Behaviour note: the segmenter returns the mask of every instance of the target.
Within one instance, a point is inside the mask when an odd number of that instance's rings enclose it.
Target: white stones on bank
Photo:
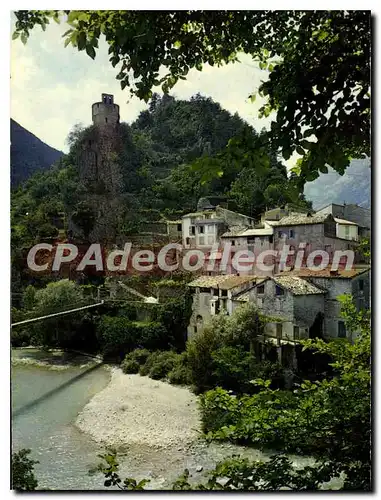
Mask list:
[[[197,398],[186,388],[174,386],[139,375],[125,375],[118,367],[112,370],[111,380],[108,386],[94,397],[85,407],[76,420],[76,425],[83,431],[91,435],[94,440],[105,445],[116,447],[132,444],[140,444],[158,448],[179,447],[196,440],[200,426],[199,414],[197,406]]]

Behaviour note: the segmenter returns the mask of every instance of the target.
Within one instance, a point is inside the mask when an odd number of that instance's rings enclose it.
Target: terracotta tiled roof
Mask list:
[[[223,290],[227,290],[232,289],[246,283],[253,282],[257,281],[255,276],[242,276],[230,274],[230,275],[205,276],[201,276],[187,285],[191,287],[214,288],[219,288]]]
[[[354,268],[350,270],[340,269],[332,271],[329,267],[325,269],[320,271],[315,271],[304,268],[299,270],[295,270],[281,273],[277,276],[298,276],[304,278],[312,277],[333,278],[343,278],[349,279],[366,272],[370,271],[370,267],[362,267]]]
[[[285,226],[298,225],[319,224],[324,223],[327,218],[332,217],[331,214],[314,214],[310,215],[298,213],[294,213],[284,217],[277,222],[273,221],[269,222],[273,226]]]
[[[231,226],[228,231],[222,234],[221,237],[236,237],[240,236],[248,229],[247,226]]]
[[[297,295],[306,295],[323,294],[327,291],[318,287],[306,280],[298,276],[288,275],[290,276],[277,276],[272,278],[274,282],[283,288],[289,290],[292,294]]]
[[[358,226],[358,224],[354,222],[343,219],[337,218],[335,217],[334,219],[336,223],[342,224],[345,225],[351,225]]]

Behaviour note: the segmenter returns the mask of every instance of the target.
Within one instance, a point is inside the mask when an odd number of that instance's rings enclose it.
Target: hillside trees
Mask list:
[[[99,39],[103,34],[109,47],[110,61],[117,70],[122,89],[129,87],[132,93],[147,101],[152,97],[153,88],[160,86],[165,93],[175,86],[179,79],[185,79],[193,67],[201,71],[205,64],[212,66],[237,62],[241,53],[250,54],[268,76],[258,88],[258,94],[266,99],[260,110],[261,117],[276,113],[267,140],[287,160],[294,151],[303,156],[296,167],[300,183],[314,179],[329,166],[342,173],[351,159],[370,155],[370,69],[371,19],[369,11],[169,11],[154,12],[134,11],[68,11],[16,11],[17,20],[13,37],[26,43],[31,30],[39,24],[44,30],[52,17],[57,22],[64,15],[69,28],[65,35],[65,45],[71,44],[95,59]]]

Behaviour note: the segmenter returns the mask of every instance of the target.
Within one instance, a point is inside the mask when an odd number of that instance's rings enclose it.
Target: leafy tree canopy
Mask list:
[[[103,34],[108,44],[111,64],[118,67],[117,77],[120,81],[122,89],[129,87],[132,94],[148,101],[152,96],[153,88],[159,86],[167,93],[181,79],[185,79],[192,68],[202,70],[204,64],[215,65],[238,62],[240,53],[250,54],[268,74],[268,78],[259,86],[258,93],[267,100],[260,110],[260,116],[269,116],[272,111],[276,113],[268,139],[276,150],[287,160],[294,151],[302,156],[295,168],[301,182],[317,178],[320,172],[327,172],[327,164],[342,174],[352,158],[360,158],[370,154],[370,74],[371,20],[370,11],[163,11],[159,12],[102,10],[101,11],[16,11],[16,27],[13,37],[26,42],[31,31],[36,24],[45,29],[51,18],[58,22],[63,15],[69,28],[65,35],[65,46],[70,44],[94,59],[99,39]]]

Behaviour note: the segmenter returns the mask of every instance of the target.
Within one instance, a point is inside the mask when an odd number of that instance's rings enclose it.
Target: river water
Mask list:
[[[14,452],[23,448],[30,448],[32,452],[31,458],[40,461],[34,468],[39,484],[38,489],[61,490],[101,490],[110,489],[103,486],[104,476],[97,472],[90,475],[90,470],[95,468],[100,461],[97,455],[103,452],[104,448],[78,429],[74,424],[78,414],[94,395],[106,387],[110,379],[110,371],[96,360],[89,363],[89,358],[78,356],[73,357],[59,353],[48,353],[33,349],[17,349],[12,352],[12,442]],[[201,439],[187,448],[182,446],[171,449],[158,449],[154,446],[127,446],[125,452],[118,450],[121,477],[150,478],[148,489],[169,489],[173,481],[187,468],[192,472],[192,482],[202,482],[206,471],[213,468],[217,462],[234,454],[240,454],[254,460],[263,459],[270,456],[257,450],[228,444],[212,443],[208,446]],[[291,456],[295,465],[312,465],[313,461],[306,457]]]
[[[12,439],[14,452],[24,447],[32,450],[31,457],[41,462],[34,466],[40,489],[104,489],[101,474],[89,475],[88,471],[100,461],[97,456],[101,448],[87,436],[80,432],[73,424],[78,413],[93,396],[107,385],[110,377],[109,372],[102,366],[96,363],[88,364],[89,359],[78,357],[71,360],[69,367],[62,365],[68,361],[60,356],[43,353],[32,349],[22,350],[17,349],[12,352]],[[38,365],[20,363],[20,361],[30,360],[42,364]],[[49,367],[43,365],[44,361],[54,362],[55,366]]]

